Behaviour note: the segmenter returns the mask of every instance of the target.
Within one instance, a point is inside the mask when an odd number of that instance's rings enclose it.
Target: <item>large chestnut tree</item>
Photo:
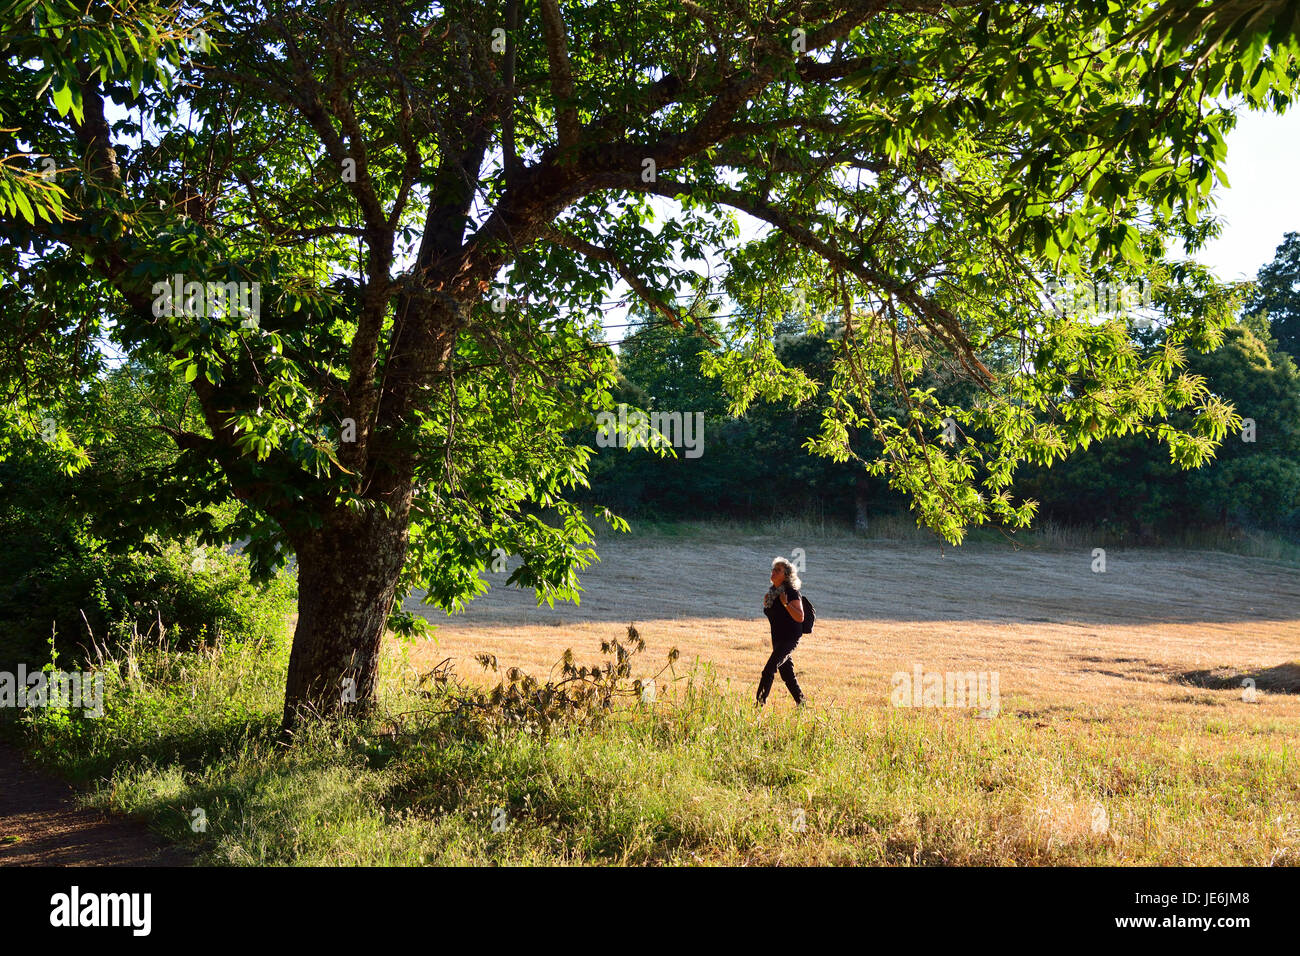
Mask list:
[[[973,523],[1027,524],[1035,506],[1007,493],[1018,464],[1050,461],[1112,434],[1153,433],[1184,467],[1205,462],[1234,421],[1234,411],[1185,370],[1186,351],[1214,346],[1230,316],[1231,295],[1179,256],[1215,234],[1208,196],[1221,171],[1235,107],[1286,109],[1296,89],[1295,2],[1033,4],[915,0],[222,0],[201,4],[155,1],[0,0],[0,311],[5,430],[36,435],[45,410],[100,369],[106,349],[161,369],[192,391],[191,413],[157,421],[181,453],[156,479],[158,500],[181,501],[206,539],[244,540],[262,568],[296,555],[300,601],[286,691],[285,724],[370,701],[382,638],[398,597],[417,587],[450,609],[484,589],[479,574],[501,550],[521,557],[511,582],[572,599],[593,532],[565,495],[580,483],[617,370],[595,308],[620,289],[653,321],[693,324],[692,296],[724,294],[731,307],[722,354],[705,371],[723,378],[739,411],[757,398],[799,401],[821,387],[829,400],[822,434],[806,451],[846,459],[864,428],[884,451],[861,464],[911,495],[920,520],[956,542]],[[1122,316],[1086,322],[1040,295],[1045,280],[1142,284],[1154,289],[1154,346]],[[811,382],[775,360],[772,323],[793,313],[835,327],[836,365],[829,381]],[[256,291],[255,308],[185,308],[189,283]],[[236,522],[205,526],[202,507],[229,496],[242,504]],[[966,381],[970,401],[946,404],[935,382]],[[53,443],[75,469],[81,449],[62,437]],[[1192,427],[1175,428],[1169,413],[1191,408]]]

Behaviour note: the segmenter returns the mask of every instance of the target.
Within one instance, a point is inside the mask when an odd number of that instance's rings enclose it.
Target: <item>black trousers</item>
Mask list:
[[[797,680],[791,656],[799,643],[800,637],[794,637],[784,640],[772,639],[773,650],[762,671],[756,695],[757,703],[762,704],[767,700],[775,676],[778,672],[797,704],[803,702],[803,694]]]

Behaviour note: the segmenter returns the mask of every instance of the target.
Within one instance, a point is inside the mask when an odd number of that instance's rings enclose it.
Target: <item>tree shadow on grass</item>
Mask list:
[[[1300,694],[1300,663],[1289,662],[1258,670],[1243,672],[1233,668],[1218,668],[1187,671],[1176,676],[1180,682],[1207,689],[1217,690],[1240,689],[1247,680],[1252,680],[1256,689],[1268,692],[1290,694]]]
[[[610,543],[603,548],[600,562],[581,572],[582,603],[539,607],[533,590],[503,586],[508,575],[483,573],[490,590],[452,617],[410,595],[403,606],[441,625],[466,629],[705,618],[752,621],[762,628],[761,597],[767,588],[772,556],[806,547],[805,588],[824,622],[877,621],[947,622],[984,620],[1019,624],[1144,626],[1174,624],[1295,621],[1300,594],[1300,572],[1279,563],[1209,552],[1118,550],[1109,555],[1106,573],[1093,573],[1091,549],[1056,552],[1010,551],[986,548],[931,549],[890,545],[771,541],[762,544],[751,541],[685,540],[644,547],[630,543]]]

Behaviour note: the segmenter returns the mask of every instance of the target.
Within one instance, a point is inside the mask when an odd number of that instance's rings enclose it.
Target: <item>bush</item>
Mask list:
[[[26,574],[0,582],[0,615],[7,619],[11,654],[29,659],[34,649],[48,642],[52,633],[62,654],[88,644],[88,628],[97,643],[118,642],[133,631],[152,634],[172,647],[189,647],[225,636],[260,642],[279,638],[294,607],[297,586],[291,575],[282,572],[264,587],[251,582],[246,559],[240,555],[170,542],[159,546],[155,554],[145,548],[116,555],[92,546],[67,551],[50,564],[28,568]]]
[[[190,646],[228,634],[255,641],[279,637],[294,606],[296,583],[283,572],[263,587],[252,582],[246,557],[189,542],[167,542],[151,536],[128,546],[98,538],[90,530],[92,518],[70,504],[72,479],[44,466],[37,456],[0,462],[0,666],[46,659],[52,634],[59,653],[75,656],[79,646],[89,648],[88,628],[100,645],[136,630],[164,639],[173,646]]]

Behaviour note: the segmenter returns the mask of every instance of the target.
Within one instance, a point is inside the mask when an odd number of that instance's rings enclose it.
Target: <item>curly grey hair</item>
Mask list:
[[[779,567],[783,568],[785,576],[785,583],[791,588],[798,590],[802,590],[802,582],[797,571],[791,562],[786,558],[782,556],[778,556],[772,561],[772,569]]]

